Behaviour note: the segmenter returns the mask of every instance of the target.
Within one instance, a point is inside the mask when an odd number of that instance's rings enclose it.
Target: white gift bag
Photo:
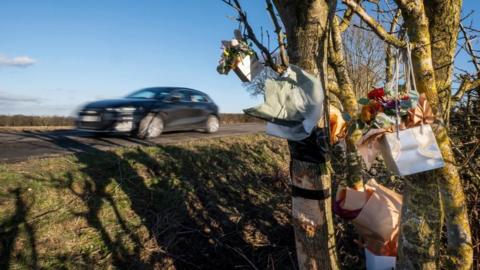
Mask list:
[[[241,80],[241,81],[245,82],[249,82],[259,74],[263,67],[261,63],[259,62],[255,56],[253,56],[247,55],[247,56],[243,58],[233,70]]]
[[[444,162],[439,148],[436,141],[434,134],[430,125],[423,125],[391,133],[385,133],[381,143],[381,152],[388,169],[401,176],[404,176],[426,171],[432,170],[444,167]]]
[[[392,256],[378,256],[372,253],[367,249],[365,247],[366,265],[366,269],[369,270],[390,270],[395,269],[396,259],[396,257]]]

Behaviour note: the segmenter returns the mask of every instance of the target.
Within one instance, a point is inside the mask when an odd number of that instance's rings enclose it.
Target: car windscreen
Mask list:
[[[170,91],[167,89],[144,89],[137,91],[127,96],[127,98],[146,99],[152,99],[157,98],[155,99],[160,99],[170,94]]]

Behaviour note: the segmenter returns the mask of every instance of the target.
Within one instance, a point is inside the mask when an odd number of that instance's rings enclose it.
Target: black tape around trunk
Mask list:
[[[315,128],[312,132],[310,136],[303,140],[299,141],[288,141],[291,158],[294,159],[306,162],[315,163],[319,164],[328,162],[330,159],[329,154],[329,132],[328,128]]]
[[[318,190],[313,190],[305,189],[292,185],[291,184],[292,193],[292,197],[299,197],[312,200],[323,200],[328,199],[331,195],[330,189]]]

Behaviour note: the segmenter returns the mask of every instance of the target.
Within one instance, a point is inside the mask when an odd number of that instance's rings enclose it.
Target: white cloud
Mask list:
[[[0,55],[0,67],[4,66],[5,67],[27,67],[32,65],[38,62],[34,59],[28,56],[19,56],[11,58],[8,57],[3,55]]]
[[[10,103],[40,103],[41,101],[41,99],[36,97],[22,96],[18,95],[14,95],[0,91],[0,104],[3,105]]]

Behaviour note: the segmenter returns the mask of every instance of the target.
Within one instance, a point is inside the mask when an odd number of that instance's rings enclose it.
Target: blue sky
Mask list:
[[[241,83],[233,73],[227,76],[219,75],[216,68],[220,53],[220,40],[231,38],[237,23],[227,17],[236,15],[234,11],[219,0],[84,0],[80,1],[50,0],[2,0],[0,8],[0,114],[55,115],[72,115],[81,104],[94,99],[119,97],[139,88],[154,86],[185,86],[201,90],[209,94],[219,105],[222,112],[237,112],[261,102],[258,98],[254,99],[244,90]],[[244,7],[257,31],[270,27],[271,23],[264,9],[264,1],[243,1]],[[465,0],[465,10],[473,9],[475,0]]]

